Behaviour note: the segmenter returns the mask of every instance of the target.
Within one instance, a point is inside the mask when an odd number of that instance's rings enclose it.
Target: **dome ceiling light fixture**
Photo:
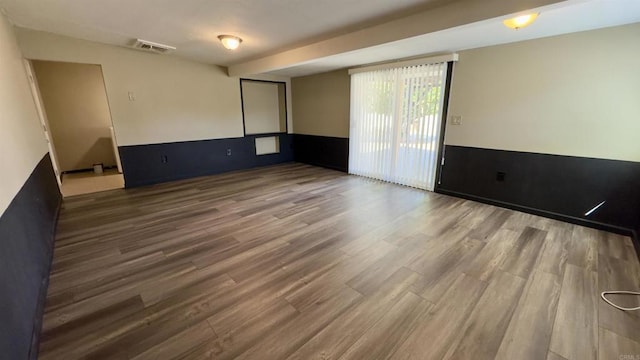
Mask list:
[[[532,13],[530,14],[526,14],[507,19],[503,21],[504,25],[512,29],[519,30],[517,29],[523,28],[529,25],[535,21],[539,14],[537,13]]]
[[[233,50],[237,49],[242,41],[242,39],[236,36],[230,35],[219,35],[218,38],[226,49]]]

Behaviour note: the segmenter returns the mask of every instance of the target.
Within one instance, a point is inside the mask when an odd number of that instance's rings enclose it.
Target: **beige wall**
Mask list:
[[[30,175],[38,163],[47,152],[47,147],[31,93],[21,53],[16,42],[12,26],[2,14],[0,15],[0,166],[2,173],[0,177],[0,216],[4,212]]]
[[[44,61],[33,61],[34,70],[47,116],[52,137],[61,171],[67,171],[91,168],[95,163],[102,163],[106,166],[114,166],[116,163],[110,135],[111,119],[100,65]]]
[[[350,101],[350,77],[346,69],[330,72],[302,77],[292,78],[292,93],[294,125],[294,133],[301,134],[339,137],[349,137]]]
[[[47,33],[17,28],[18,40],[24,54],[29,59],[101,64],[118,145],[131,145],[235,137],[243,136],[239,79],[227,76],[225,70],[219,67],[186,60],[172,56],[151,54],[127,48],[101,44]],[[260,79],[290,82],[288,78],[264,76]],[[134,92],[135,101],[129,101],[128,92]]]
[[[640,38],[640,23],[626,26],[597,30],[460,52],[460,59],[455,67],[450,101],[449,116],[462,115],[462,125],[447,125],[446,144],[487,148],[622,160],[640,161]]]

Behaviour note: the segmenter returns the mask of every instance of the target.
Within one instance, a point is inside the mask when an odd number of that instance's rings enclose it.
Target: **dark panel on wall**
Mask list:
[[[293,161],[292,134],[265,134],[238,138],[221,139],[128,146],[119,147],[125,180],[127,188],[195,177],[216,174],[230,171],[270,165],[286,162]],[[255,155],[255,137],[279,136],[280,154]]]
[[[330,137],[310,135],[294,134],[293,142],[295,161],[342,171],[348,173],[349,143],[349,138]]]
[[[448,145],[445,149],[445,163],[442,169],[441,183],[437,186],[436,191],[449,194],[470,197],[482,201],[494,202],[521,210],[593,227],[630,234],[632,230],[640,228],[640,163],[634,162],[486,149]],[[583,214],[603,201],[607,202],[588,217]]]
[[[55,228],[61,197],[48,153],[39,163],[21,189],[0,218],[0,357],[8,359],[36,359],[38,346],[51,262]]]

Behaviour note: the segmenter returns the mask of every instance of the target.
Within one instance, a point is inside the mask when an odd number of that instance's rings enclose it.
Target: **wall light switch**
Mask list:
[[[451,119],[451,124],[454,125],[461,125],[461,116],[452,116]]]
[[[134,101],[136,100],[135,95],[135,93],[131,91],[129,91],[128,94],[129,101]]]

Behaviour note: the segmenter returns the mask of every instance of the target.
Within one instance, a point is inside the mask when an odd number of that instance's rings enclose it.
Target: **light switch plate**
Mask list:
[[[452,116],[451,119],[451,124],[454,125],[461,125],[461,116]]]
[[[127,93],[129,94],[128,95],[129,101],[135,101],[135,93],[131,91]]]

